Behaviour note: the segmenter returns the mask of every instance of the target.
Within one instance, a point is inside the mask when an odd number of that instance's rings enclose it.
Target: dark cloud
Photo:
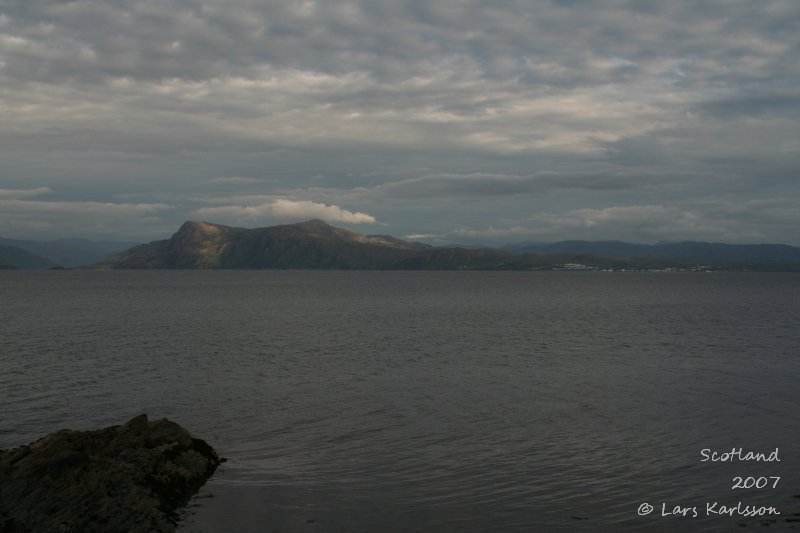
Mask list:
[[[763,119],[778,118],[787,118],[795,120],[800,118],[800,94],[794,93],[773,93],[749,95],[745,94],[711,101],[697,106],[696,111],[718,119],[727,120],[735,120],[744,117],[750,117]]]

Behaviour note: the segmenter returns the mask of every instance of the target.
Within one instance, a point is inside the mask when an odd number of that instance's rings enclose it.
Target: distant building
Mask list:
[[[560,265],[557,269],[566,270],[593,270],[596,268],[582,264],[574,263],[565,263],[567,264]]]

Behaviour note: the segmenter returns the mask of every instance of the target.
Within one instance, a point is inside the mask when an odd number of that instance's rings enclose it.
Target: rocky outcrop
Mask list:
[[[143,414],[120,426],[85,432],[62,430],[51,434],[29,445],[0,452],[0,531],[9,533],[46,531],[67,533],[78,532],[156,532],[175,531],[177,512],[214,472],[220,461],[213,449],[204,441],[194,438],[179,425],[166,419],[151,421]]]

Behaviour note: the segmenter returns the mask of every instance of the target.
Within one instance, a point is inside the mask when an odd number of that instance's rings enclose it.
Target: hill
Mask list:
[[[0,244],[0,268],[23,269],[44,269],[53,267],[55,264],[48,260],[19,247]]]
[[[752,244],[742,245],[687,241],[676,243],[660,243],[653,245],[636,244],[619,241],[562,241],[548,244],[525,243],[503,247],[505,251],[516,254],[536,253],[541,254],[590,254],[607,257],[627,257],[675,259],[705,263],[794,264],[800,263],[800,248],[779,244]]]
[[[385,236],[370,236],[331,226],[320,220],[312,220],[307,222],[253,229],[247,229],[209,223],[188,221],[169,239],[136,246],[96,265],[97,268],[128,269],[385,269],[428,248],[426,245],[411,243]]]
[[[27,251],[49,261],[51,266],[56,265],[66,267],[76,267],[95,263],[106,259],[113,255],[129,248],[138,243],[119,241],[95,241],[84,239],[59,239],[47,241],[40,241],[0,238],[0,245],[13,246]]]

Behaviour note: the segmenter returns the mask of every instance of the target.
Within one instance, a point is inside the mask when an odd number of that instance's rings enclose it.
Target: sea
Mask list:
[[[61,428],[88,430],[122,423],[141,413],[176,421],[228,459],[183,512],[178,532],[193,532],[774,531],[800,529],[800,275],[788,273],[636,272],[74,271],[0,271],[0,448],[19,446]],[[746,460],[750,451],[763,460]]]

